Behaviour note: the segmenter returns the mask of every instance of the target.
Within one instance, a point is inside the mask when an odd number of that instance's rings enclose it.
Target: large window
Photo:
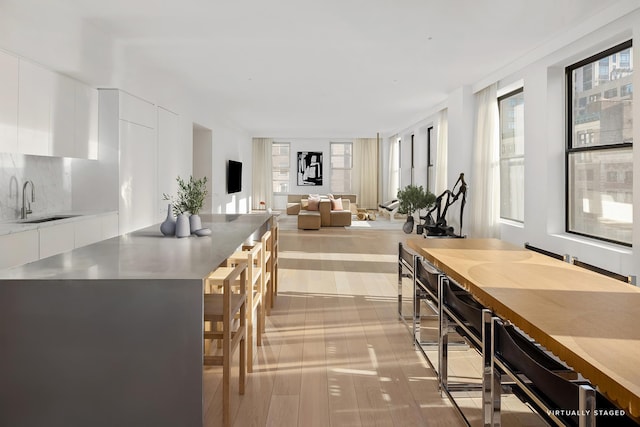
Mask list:
[[[272,146],[272,177],[273,193],[288,193],[290,190],[290,143],[282,143],[274,142]]]
[[[524,221],[524,93],[522,88],[499,97],[500,135],[500,217],[506,219],[522,222]]]
[[[632,187],[633,161],[632,157],[633,129],[632,115],[633,99],[632,77],[633,73],[632,41],[619,45],[566,68],[568,95],[568,139],[566,156],[567,168],[567,231],[574,233],[631,246],[632,238]]]
[[[353,144],[349,142],[342,143],[340,142],[331,142],[330,147],[331,154],[330,158],[331,164],[331,191],[337,193],[348,193],[352,191]]]

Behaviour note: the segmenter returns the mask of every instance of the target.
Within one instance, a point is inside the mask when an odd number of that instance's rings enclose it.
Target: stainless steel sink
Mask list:
[[[65,219],[80,216],[78,215],[56,215],[54,216],[46,217],[28,220],[20,221],[21,223],[30,224],[34,224],[47,222]]]

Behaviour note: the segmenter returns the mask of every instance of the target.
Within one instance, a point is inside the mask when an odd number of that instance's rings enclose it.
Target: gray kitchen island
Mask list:
[[[202,215],[203,226],[212,229],[211,236],[176,239],[162,236],[157,225],[18,267],[0,271],[0,426],[203,426],[203,279],[246,240],[257,240],[269,228],[271,216],[264,214],[245,215]]]

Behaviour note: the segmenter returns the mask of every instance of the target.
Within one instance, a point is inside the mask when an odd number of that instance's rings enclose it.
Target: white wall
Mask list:
[[[518,81],[524,81],[525,111],[525,215],[524,224],[502,221],[500,227],[501,238],[520,246],[527,241],[555,252],[575,256],[586,262],[624,274],[640,275],[640,250],[565,233],[565,93],[565,67],[633,37],[634,41],[634,58],[640,58],[640,9],[630,13],[602,16],[597,26],[595,20],[590,21],[588,30],[583,27],[554,39],[536,51],[529,63],[518,61],[519,68],[510,64],[508,72],[501,70],[472,86],[461,87],[451,92],[444,103],[433,108],[433,112],[423,121],[386,135],[383,153],[384,186],[388,165],[388,137],[396,133],[403,136],[403,145],[412,132],[419,132],[421,126],[430,121],[437,123],[436,112],[448,107],[448,187],[452,188],[460,172],[464,172],[470,192],[474,191],[472,160],[475,121],[474,114],[475,106],[474,93],[497,81],[499,88],[511,85]],[[640,108],[633,108],[634,140],[640,142]],[[640,201],[640,173],[634,173],[634,200]],[[640,227],[634,227],[633,248],[640,248]],[[640,172],[640,149],[634,151],[634,169]],[[449,223],[457,228],[457,204],[449,217]],[[474,207],[468,202],[465,209],[464,230],[470,230],[466,214]],[[640,225],[640,210],[635,202],[634,223]],[[640,73],[634,73],[634,87],[640,87]],[[406,176],[403,172],[402,186],[406,185]],[[407,148],[403,146],[403,156],[407,156]]]
[[[246,213],[251,211],[251,179],[252,163],[251,159],[252,151],[251,138],[244,132],[229,126],[218,125],[213,128],[212,173],[212,209],[214,213]],[[227,166],[229,160],[242,162],[242,192],[227,194]]]
[[[352,140],[341,139],[313,138],[274,138],[274,142],[290,143],[290,194],[308,194],[312,193],[323,194],[331,193],[331,187],[330,142],[352,142]],[[323,152],[323,185],[319,186],[298,185],[297,180],[297,156],[298,152],[310,152],[308,151]],[[274,208],[281,210],[286,208],[287,195],[274,194]],[[355,190],[350,192],[355,194]]]

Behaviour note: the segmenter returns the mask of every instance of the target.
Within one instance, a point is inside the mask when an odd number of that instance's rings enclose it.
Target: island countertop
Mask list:
[[[269,228],[271,216],[264,214],[202,215],[203,226],[212,229],[211,236],[182,238],[162,237],[159,224],[24,265],[0,271],[0,421],[0,425],[18,425],[27,427],[49,425],[108,427],[113,426],[150,426],[160,427],[189,426],[200,427],[205,425],[203,391],[203,279],[246,240],[257,240]]]
[[[35,279],[66,280],[162,279],[203,279],[240,245],[263,226],[271,216],[264,214],[206,214],[201,216],[203,227],[212,229],[211,236],[179,238],[163,236],[160,232],[159,224],[24,265],[0,271],[0,280],[31,280]]]

